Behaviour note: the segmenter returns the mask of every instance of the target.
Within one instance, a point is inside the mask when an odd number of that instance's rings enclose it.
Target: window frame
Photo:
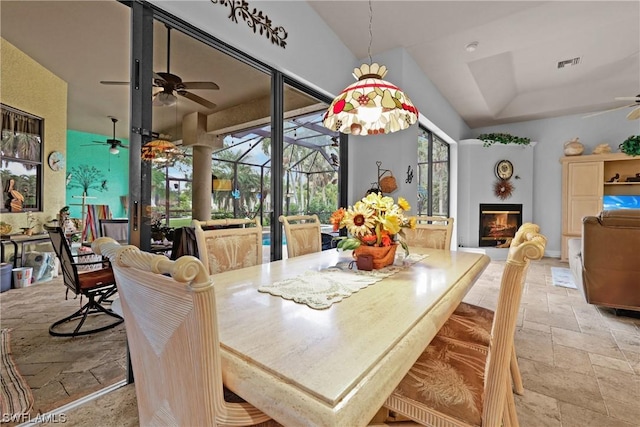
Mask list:
[[[36,168],[35,197],[35,201],[34,206],[28,207],[23,207],[21,211],[42,212],[43,206],[43,198],[42,194],[44,175],[43,167],[46,161],[44,158],[44,148],[45,144],[44,137],[44,120],[43,118],[15,108],[0,102],[0,110],[4,116],[5,112],[15,115],[22,116],[25,118],[37,121],[37,129],[33,132],[21,132],[36,135],[39,137],[40,150],[39,155],[39,160],[22,159],[17,157],[7,156],[3,153],[0,153],[0,171],[5,171],[10,170],[8,166],[4,166],[6,162],[11,162],[23,165],[29,165]],[[2,192],[3,202],[0,208],[0,213],[13,213],[6,202],[9,198],[8,191],[8,183],[3,178],[2,185]],[[6,130],[17,132],[15,125],[10,128],[5,128],[4,123],[0,131],[1,135]]]
[[[447,206],[446,213],[436,213],[436,215],[449,217],[451,210],[451,151],[450,146],[447,142],[425,127],[421,125],[419,138],[424,137],[427,139],[428,145],[426,152],[426,160],[423,155],[423,150],[420,150],[420,141],[418,141],[417,159],[417,201],[421,198],[419,189],[422,181],[423,183],[422,169],[426,166],[429,174],[426,187],[427,198],[424,203],[417,203],[418,215],[433,216],[433,180],[435,165],[446,164],[447,176],[447,184],[446,188],[447,200]],[[446,161],[440,160],[434,160],[434,148],[436,143],[446,146],[446,153],[447,151]]]

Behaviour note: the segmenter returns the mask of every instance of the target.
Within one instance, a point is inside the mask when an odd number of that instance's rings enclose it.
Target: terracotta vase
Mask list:
[[[383,247],[379,247],[363,245],[360,246],[353,251],[353,256],[357,261],[358,256],[366,254],[371,256],[373,261],[372,265],[373,269],[380,269],[392,264],[394,263],[397,244],[392,244],[391,246]]]

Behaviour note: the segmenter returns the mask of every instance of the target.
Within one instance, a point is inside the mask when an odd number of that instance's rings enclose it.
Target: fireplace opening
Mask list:
[[[479,239],[479,247],[509,247],[511,241],[518,229],[522,224],[522,204],[480,204]]]

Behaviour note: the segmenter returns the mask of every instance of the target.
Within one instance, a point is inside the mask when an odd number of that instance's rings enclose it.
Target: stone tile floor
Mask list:
[[[550,266],[569,266],[552,257],[531,264],[525,287],[516,334],[516,348],[525,388],[524,396],[515,396],[520,425],[524,427],[548,426],[553,427],[617,427],[640,426],[640,318],[617,316],[610,310],[588,305],[578,290],[552,286]],[[138,426],[134,385],[128,385],[69,411],[65,414],[67,424],[74,426],[94,425],[99,426]],[[490,308],[495,308],[504,261],[493,261],[466,297],[466,301]],[[96,366],[113,363],[121,373],[124,360],[124,346],[107,357],[98,352]],[[119,347],[111,338],[120,332],[95,335],[106,342],[105,349]],[[2,295],[3,320],[6,299]],[[46,333],[42,340],[52,345]],[[74,371],[79,364],[68,362]],[[39,350],[47,353],[44,345]],[[45,333],[50,322],[46,320]]]
[[[71,293],[65,301],[66,288],[62,283],[62,278],[58,277],[50,281],[37,284],[21,289],[12,289],[0,294],[0,327],[11,329],[11,345],[13,357],[19,369],[31,388],[34,396],[34,403],[32,414],[44,413],[125,378],[126,368],[126,336],[124,324],[119,325],[112,329],[98,333],[80,337],[54,337],[48,334],[49,326],[54,322],[71,314],[80,308],[81,300]],[[87,319],[87,324],[105,317],[97,315],[95,319]],[[86,298],[82,298],[82,304],[86,303]]]

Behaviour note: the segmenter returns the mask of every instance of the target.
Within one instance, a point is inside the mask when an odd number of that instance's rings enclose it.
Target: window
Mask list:
[[[449,216],[449,145],[440,139],[430,131],[421,127],[418,143],[418,215],[422,215]]]
[[[43,119],[2,104],[1,108],[2,116],[2,125],[0,151],[0,168],[3,197],[2,212],[15,212],[24,210],[33,211],[40,211],[42,207],[41,189],[42,185],[42,168],[43,146],[42,140],[43,130]]]

